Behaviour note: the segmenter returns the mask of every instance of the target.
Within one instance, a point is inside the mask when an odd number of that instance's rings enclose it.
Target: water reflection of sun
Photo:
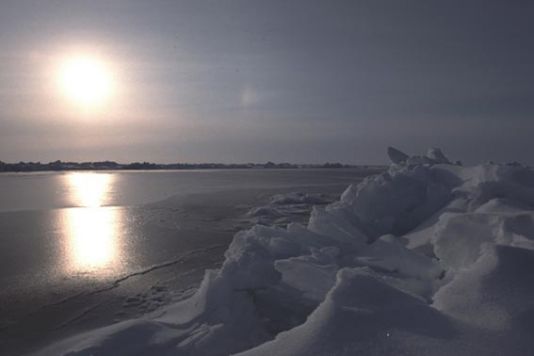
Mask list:
[[[103,274],[110,273],[118,267],[121,253],[120,244],[120,233],[119,229],[123,216],[121,208],[103,207],[109,200],[112,189],[114,175],[107,173],[72,173],[65,176],[67,185],[69,187],[72,200],[78,207],[64,210],[63,219],[64,228],[67,234],[66,252],[67,262],[66,266],[69,273],[86,273]]]
[[[71,199],[75,205],[83,207],[91,207],[95,208],[100,207],[108,202],[113,182],[113,175],[108,173],[76,172],[67,175],[67,182],[70,189]]]

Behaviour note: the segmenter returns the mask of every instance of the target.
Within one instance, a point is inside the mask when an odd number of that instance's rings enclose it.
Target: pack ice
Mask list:
[[[489,164],[467,167],[451,163],[439,149],[431,149],[425,156],[409,156],[391,147],[388,151],[392,163],[387,171],[346,189],[339,201],[314,209],[307,225],[291,224],[284,228],[257,225],[249,230],[237,233],[225,254],[225,261],[221,269],[207,271],[199,289],[191,298],[166,307],[157,314],[116,324],[69,338],[40,351],[39,355],[303,355],[534,355],[534,171],[519,164]]]

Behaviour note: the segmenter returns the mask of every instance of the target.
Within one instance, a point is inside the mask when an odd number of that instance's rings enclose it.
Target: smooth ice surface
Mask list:
[[[219,270],[207,271],[202,285],[191,298],[165,308],[152,315],[89,332],[60,342],[41,350],[41,355],[121,355],[144,354],[180,355],[347,355],[531,355],[534,351],[534,341],[531,336],[534,325],[534,219],[534,173],[532,169],[516,164],[489,164],[467,167],[451,163],[439,149],[430,149],[425,156],[410,156],[391,148],[387,151],[393,163],[388,171],[348,187],[339,201],[314,208],[307,225],[293,223],[285,227],[259,225],[236,234],[225,255],[225,262]],[[269,215],[278,202],[294,202],[301,197],[275,197],[265,211],[255,210],[250,215]]]
[[[236,232],[252,226],[257,218],[245,214],[255,206],[273,206],[284,215],[274,223],[285,226],[292,221],[305,222],[313,203],[336,200],[347,185],[383,168],[349,169],[271,169],[172,171],[115,171],[0,174],[0,286],[0,354],[19,355],[70,335],[122,320],[135,318],[189,295],[192,288],[198,287],[206,268],[219,268],[224,259],[224,253]]]

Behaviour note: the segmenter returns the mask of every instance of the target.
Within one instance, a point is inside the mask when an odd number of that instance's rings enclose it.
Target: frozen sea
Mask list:
[[[326,199],[338,199],[340,194],[349,184],[358,182],[378,169],[355,169],[241,170],[68,172],[24,174],[0,174],[0,329],[0,350],[6,355],[26,353],[52,341],[90,328],[133,317],[138,317],[161,306],[188,296],[197,286],[205,269],[219,267],[224,253],[234,233],[257,222],[246,214],[253,208],[265,204],[275,194],[293,192],[323,194]],[[292,222],[307,218],[308,206],[300,206],[293,215],[283,218]]]

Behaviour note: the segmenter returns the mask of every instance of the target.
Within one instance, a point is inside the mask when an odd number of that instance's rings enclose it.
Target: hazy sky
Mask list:
[[[470,162],[482,160],[520,160],[534,164],[534,2],[501,0],[337,1],[214,0],[210,1],[90,1],[2,0],[0,6],[0,160],[145,160],[161,162],[192,161],[236,162],[261,161],[385,163],[385,148],[391,144],[410,153],[420,153],[430,146],[440,146],[452,158]],[[84,112],[57,93],[57,61],[71,53],[94,53],[105,60],[118,86],[114,96],[96,111]]]

